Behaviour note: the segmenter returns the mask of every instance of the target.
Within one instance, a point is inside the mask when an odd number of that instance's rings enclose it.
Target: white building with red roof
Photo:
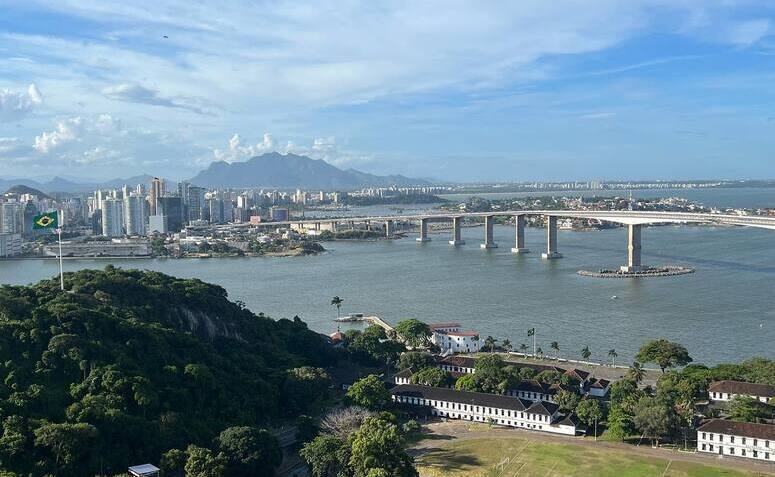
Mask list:
[[[451,322],[449,323],[436,323],[428,325],[431,333],[430,341],[439,347],[442,354],[471,353],[480,351],[482,344],[478,331],[463,331],[460,323]]]

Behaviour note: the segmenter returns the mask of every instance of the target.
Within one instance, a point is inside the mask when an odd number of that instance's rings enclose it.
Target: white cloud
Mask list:
[[[36,107],[43,103],[43,98],[37,86],[33,83],[28,86],[27,91],[23,92],[17,92],[6,89],[0,90],[0,120],[12,120],[20,118],[30,112]]]
[[[84,120],[80,117],[66,119],[57,121],[56,128],[52,131],[45,131],[35,137],[33,148],[39,153],[46,154],[58,149],[71,142],[78,140],[83,131],[84,125]]]
[[[197,113],[202,114],[205,112],[200,108],[191,104],[187,104],[187,100],[183,98],[177,99],[168,98],[161,96],[157,90],[145,87],[138,84],[121,83],[116,85],[106,87],[102,89],[102,94],[107,98],[113,100],[164,107],[177,108],[191,111]]]
[[[270,152],[289,153],[306,156],[316,160],[322,160],[338,167],[352,167],[375,162],[375,157],[371,154],[367,154],[341,149],[337,143],[335,136],[319,137],[313,139],[309,147],[289,140],[283,145],[278,145],[272,135],[268,132],[263,134],[263,139],[260,143],[244,145],[240,134],[234,134],[229,141],[229,148],[226,150],[214,149],[213,154],[214,159],[232,162],[248,159],[255,156]]]
[[[268,152],[276,151],[274,140],[271,133],[264,133],[262,142],[251,145],[243,145],[242,140],[239,134],[235,133],[229,141],[229,145],[227,150],[214,149],[213,153],[215,160],[220,161],[233,162],[242,160]]]

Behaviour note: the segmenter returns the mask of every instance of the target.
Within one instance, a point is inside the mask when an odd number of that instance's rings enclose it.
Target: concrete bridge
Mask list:
[[[775,217],[679,212],[636,211],[552,210],[509,210],[507,211],[475,212],[464,213],[456,212],[422,215],[404,215],[316,219],[285,222],[269,222],[267,226],[288,226],[308,229],[312,228],[320,230],[325,226],[330,230],[336,230],[337,224],[348,223],[366,223],[370,228],[372,223],[384,224],[386,236],[393,236],[395,221],[419,222],[419,236],[416,240],[420,243],[430,241],[428,225],[432,223],[447,222],[452,224],[452,238],[448,243],[454,247],[465,243],[461,238],[461,228],[465,218],[473,218],[484,219],[484,239],[480,246],[483,249],[498,248],[492,236],[495,217],[514,217],[515,225],[515,242],[511,251],[518,254],[530,252],[525,243],[525,225],[527,216],[542,216],[546,218],[546,248],[542,255],[543,259],[554,259],[563,257],[558,249],[557,232],[557,218],[569,218],[592,219],[626,225],[628,229],[627,264],[620,268],[624,271],[637,271],[642,268],[641,257],[641,229],[643,225],[673,223],[699,223],[762,228],[775,230]]]

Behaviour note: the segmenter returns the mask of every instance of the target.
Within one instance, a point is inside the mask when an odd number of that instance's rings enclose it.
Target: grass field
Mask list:
[[[564,477],[568,476],[595,477],[737,477],[771,476],[775,474],[745,471],[713,466],[711,461],[708,465],[643,456],[605,448],[596,449],[574,445],[566,445],[532,441],[522,438],[474,438],[450,443],[440,442],[438,446],[417,457],[416,462],[421,477],[461,476],[474,477]]]

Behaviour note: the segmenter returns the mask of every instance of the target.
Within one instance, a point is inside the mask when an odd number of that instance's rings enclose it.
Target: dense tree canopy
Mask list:
[[[689,364],[692,360],[684,346],[664,339],[647,341],[640,349],[636,357],[637,362],[646,363],[651,362],[657,364],[664,374],[666,369],[678,366],[683,366]]]
[[[66,293],[59,290],[58,280],[43,281],[33,286],[4,286],[0,288],[0,421],[3,432],[0,448],[0,468],[25,475],[92,476],[101,467],[108,473],[124,472],[128,465],[161,461],[161,455],[172,449],[185,449],[191,444],[207,449],[219,433],[230,426],[270,426],[287,415],[307,410],[304,402],[286,398],[286,392],[297,392],[301,383],[310,384],[319,393],[327,380],[315,366],[331,365],[336,358],[323,336],[309,330],[300,319],[272,321],[228,300],[225,289],[196,280],[178,279],[155,272],[120,270],[110,266],[103,271],[89,270],[65,274]],[[197,450],[193,462],[213,460],[218,464],[218,455]]]
[[[404,339],[406,343],[413,347],[420,347],[425,345],[429,337],[430,333],[428,325],[414,318],[399,321],[396,325],[395,330],[400,337]]]

